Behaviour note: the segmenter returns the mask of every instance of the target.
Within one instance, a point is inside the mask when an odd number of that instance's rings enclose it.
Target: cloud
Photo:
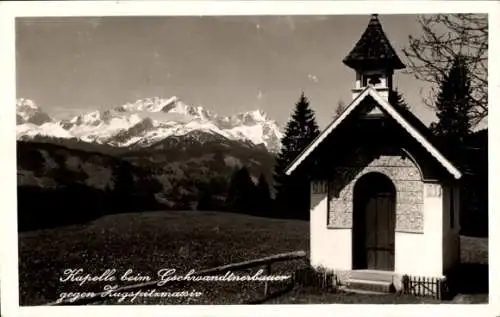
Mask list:
[[[308,80],[312,81],[314,83],[318,83],[319,81],[318,77],[314,75],[310,74],[308,74]]]
[[[257,95],[257,99],[260,100],[262,99],[263,95],[262,91],[260,90],[259,90]]]

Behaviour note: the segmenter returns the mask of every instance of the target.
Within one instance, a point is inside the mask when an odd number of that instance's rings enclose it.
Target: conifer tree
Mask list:
[[[303,93],[302,93],[296,105],[290,121],[287,124],[282,142],[281,151],[276,160],[274,177],[276,193],[276,210],[279,216],[293,217],[298,218],[305,218],[309,213],[308,203],[309,201],[309,187],[307,175],[304,171],[295,171],[293,175],[289,176],[285,175],[285,170],[288,166],[314,139],[319,133],[319,129],[315,119],[314,111],[310,108],[309,101]]]
[[[455,146],[460,146],[466,138],[471,132],[471,111],[473,107],[473,102],[471,98],[471,93],[470,74],[465,62],[465,58],[459,54],[454,60],[448,72],[443,78],[440,85],[436,103],[437,110],[436,114],[438,119],[437,123],[431,126],[433,132],[445,143]]]
[[[137,201],[133,198],[136,193],[133,175],[131,171],[131,164],[127,162],[120,162],[114,171],[113,175],[114,185],[114,194],[116,201],[116,208],[123,210],[130,210]]]
[[[202,211],[209,211],[213,209],[212,195],[211,195],[210,191],[207,190],[202,192],[198,201],[196,209]]]
[[[343,112],[346,108],[346,106],[344,102],[343,101],[339,101],[335,110],[334,119],[338,118]]]
[[[270,188],[265,176],[261,174],[258,181],[256,190],[257,194],[257,214],[265,216],[269,216],[271,210],[272,204],[272,200],[270,192]]]
[[[395,89],[390,91],[389,94],[389,103],[394,106],[398,108],[400,109],[398,110],[405,110],[409,111],[410,110],[408,105],[404,99],[403,95],[399,92],[397,88]]]
[[[235,171],[230,181],[228,194],[226,202],[229,211],[245,213],[250,213],[254,212],[256,204],[256,190],[255,185],[252,180],[249,172],[246,167],[242,167],[242,168]]]
[[[477,151],[469,148],[472,134],[472,113],[474,106],[472,98],[470,72],[467,66],[465,56],[457,55],[452,62],[447,73],[443,77],[440,83],[436,103],[438,121],[431,125],[431,129],[438,139],[441,148],[446,154],[463,173],[460,192],[461,207],[460,214],[462,232],[486,231],[481,223],[487,218],[487,199],[481,193],[487,186],[487,177],[484,177],[484,172],[480,156]],[[484,199],[478,200],[478,196]],[[488,150],[482,152],[486,154]]]

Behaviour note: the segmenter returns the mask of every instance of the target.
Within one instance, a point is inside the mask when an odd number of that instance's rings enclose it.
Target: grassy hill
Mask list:
[[[57,281],[65,269],[74,268],[81,268],[98,275],[108,268],[114,268],[123,273],[129,268],[141,273],[155,276],[157,270],[164,268],[174,268],[185,274],[191,269],[198,270],[271,255],[282,252],[301,250],[307,251],[309,246],[308,233],[308,222],[301,221],[269,219],[228,213],[195,211],[167,211],[113,215],[104,217],[86,225],[78,225],[21,233],[19,237],[19,259],[20,305],[37,305],[56,300],[61,292],[91,290],[102,291],[103,284],[90,283],[81,288],[73,283],[62,283]],[[197,303],[236,303],[248,300],[253,296],[262,294],[263,284],[243,282],[216,286],[212,283],[196,285],[196,289],[204,289],[206,293]],[[276,268],[285,272],[289,272],[299,265],[304,265],[303,261],[295,261]]]

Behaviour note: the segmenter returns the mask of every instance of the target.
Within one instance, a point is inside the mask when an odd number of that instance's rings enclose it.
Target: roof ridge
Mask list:
[[[291,162],[285,170],[286,175],[290,175],[315,148],[347,117],[351,114],[354,109],[360,105],[362,100],[368,95],[376,101],[379,106],[387,111],[391,117],[419,143],[426,149],[429,154],[433,157],[457,179],[461,177],[462,173],[457,169],[453,163],[449,161],[443,153],[424,135],[413,124],[413,122],[409,122],[400,112],[400,110],[395,108],[391,103],[381,97],[373,86],[369,85],[351,103],[341,115],[330,123],[295,159]]]

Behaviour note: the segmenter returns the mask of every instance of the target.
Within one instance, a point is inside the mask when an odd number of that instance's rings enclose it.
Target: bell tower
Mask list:
[[[389,91],[393,89],[393,75],[395,70],[404,69],[405,65],[401,62],[394,49],[389,42],[382,28],[377,14],[372,14],[367,27],[360,39],[348,55],[344,58],[343,63],[355,71],[356,77],[354,88],[352,90],[353,99],[370,84],[379,92],[382,97],[388,100],[389,96]]]

